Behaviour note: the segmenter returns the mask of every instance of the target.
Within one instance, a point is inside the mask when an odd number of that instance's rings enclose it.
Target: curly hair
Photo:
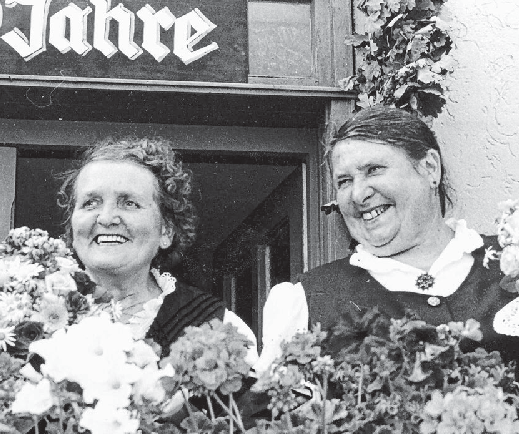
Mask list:
[[[416,162],[424,158],[430,148],[434,150],[440,155],[441,169],[441,176],[438,189],[442,216],[445,216],[448,205],[452,205],[450,194],[451,188],[448,182],[440,147],[433,131],[420,119],[415,115],[401,109],[388,107],[383,105],[377,105],[361,110],[348,119],[333,136],[326,150],[329,168],[332,167],[330,159],[331,152],[337,143],[344,140],[355,139],[385,144],[402,149],[411,161]]]
[[[65,232],[64,237],[70,247],[72,243],[72,228],[71,219],[76,203],[76,185],[79,174],[85,166],[94,161],[127,161],[132,162],[146,169],[152,173],[157,181],[158,188],[156,200],[158,204],[162,218],[175,234],[172,245],[166,249],[160,249],[152,264],[159,267],[165,263],[169,254],[173,252],[181,253],[194,242],[197,219],[195,209],[190,198],[192,187],[192,172],[184,167],[171,141],[161,137],[141,138],[130,136],[121,138],[109,137],[99,141],[85,150],[77,167],[64,173],[62,177],[64,181],[58,193],[58,205],[64,209],[65,215]]]

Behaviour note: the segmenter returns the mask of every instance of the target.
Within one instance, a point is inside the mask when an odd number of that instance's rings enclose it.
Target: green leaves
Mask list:
[[[362,31],[347,38],[345,43],[356,47],[357,57],[361,59],[357,74],[341,79],[339,84],[345,91],[355,91],[358,95],[357,107],[364,107],[380,103],[414,112],[423,117],[437,116],[445,103],[444,92],[444,83],[446,75],[454,71],[455,63],[448,54],[452,46],[452,42],[448,34],[449,24],[437,16],[445,0],[355,0],[355,7],[364,14]]]

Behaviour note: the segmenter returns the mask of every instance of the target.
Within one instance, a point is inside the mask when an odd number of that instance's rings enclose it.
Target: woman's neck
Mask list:
[[[428,271],[444,250],[448,244],[454,237],[454,231],[444,223],[443,219],[436,224],[432,225],[425,234],[424,238],[415,245],[409,249],[391,256],[391,258],[425,271]]]
[[[156,297],[160,290],[149,270],[144,270],[141,272],[135,272],[126,274],[106,273],[87,269],[86,271],[94,282],[98,285],[103,292],[107,292],[112,296],[114,300],[124,300],[130,298],[141,300],[145,302],[152,298]]]

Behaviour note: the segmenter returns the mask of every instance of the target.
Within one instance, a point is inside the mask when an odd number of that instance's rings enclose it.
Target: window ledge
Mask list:
[[[197,94],[213,94],[265,96],[316,97],[338,99],[355,99],[356,95],[352,92],[347,92],[337,87],[278,84],[244,83],[229,83],[181,81],[146,80],[103,78],[94,78],[51,76],[8,75],[0,74],[0,85],[49,87],[62,88],[124,90],[134,90],[150,92],[167,92]]]

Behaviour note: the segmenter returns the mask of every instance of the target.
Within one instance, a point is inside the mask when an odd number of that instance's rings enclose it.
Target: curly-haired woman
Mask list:
[[[251,364],[257,359],[256,338],[244,322],[232,312],[225,309],[224,303],[207,293],[181,283],[168,273],[161,272],[168,261],[168,256],[174,252],[180,253],[193,243],[195,235],[196,214],[190,199],[191,187],[191,172],[184,168],[171,142],[162,138],[141,138],[127,137],[120,139],[108,138],[95,144],[85,152],[78,167],[68,173],[60,191],[60,203],[66,210],[66,237],[91,278],[98,286],[97,296],[102,296],[104,292],[120,302],[122,309],[121,319],[131,325],[137,338],[151,338],[162,347],[162,354],[167,355],[171,343],[179,337],[186,326],[197,326],[214,318],[232,323],[254,343],[248,357]]]

